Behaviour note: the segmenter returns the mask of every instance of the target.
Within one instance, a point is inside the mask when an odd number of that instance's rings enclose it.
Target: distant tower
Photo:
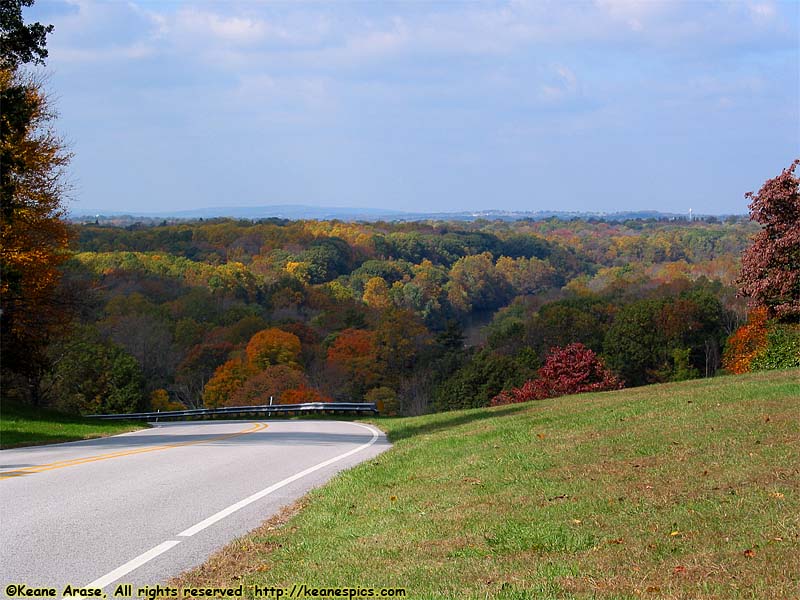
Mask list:
[[[692,208],[689,208],[688,213],[689,221],[692,221],[693,219],[693,212]]]

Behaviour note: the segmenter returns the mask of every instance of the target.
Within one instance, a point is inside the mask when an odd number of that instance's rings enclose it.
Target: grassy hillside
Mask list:
[[[44,410],[40,410],[4,403],[0,412],[0,448],[7,448],[72,441],[105,436],[141,429],[145,424],[132,422],[105,422]]]
[[[796,598],[800,579],[800,373],[794,370],[639,388],[610,393],[575,396],[522,405],[377,421],[396,444],[391,451],[342,475],[304,500],[303,511],[291,510],[221,552],[207,564],[183,577],[178,584],[275,585],[405,586],[412,598]]]

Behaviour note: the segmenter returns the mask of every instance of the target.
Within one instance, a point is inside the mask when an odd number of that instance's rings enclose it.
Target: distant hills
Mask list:
[[[345,207],[325,207],[301,205],[270,205],[243,207],[213,207],[157,212],[92,209],[74,209],[69,218],[74,221],[101,220],[122,220],[126,221],[140,219],[147,221],[162,220],[189,220],[227,218],[254,220],[272,218],[295,220],[304,219],[313,220],[372,221],[419,221],[430,220],[453,221],[499,220],[508,221],[549,219],[554,217],[562,220],[595,218],[611,221],[621,221],[635,219],[685,219],[689,215],[645,210],[608,213],[604,212],[536,211],[492,210],[447,212],[408,212],[385,209]],[[703,215],[694,215],[695,218],[707,218]]]

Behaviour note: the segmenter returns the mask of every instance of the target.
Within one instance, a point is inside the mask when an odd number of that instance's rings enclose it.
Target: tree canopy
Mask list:
[[[761,224],[763,228],[755,237],[752,244],[745,252],[742,258],[742,271],[739,279],[742,293],[750,297],[753,306],[765,306],[770,316],[790,321],[800,321],[800,180],[794,173],[800,158],[778,176],[766,181],[757,194],[750,192],[746,196],[751,199],[750,208],[751,219]]]
[[[46,47],[46,38],[54,29],[54,25],[43,25],[37,22],[26,26],[23,21],[22,8],[33,6],[34,0],[4,0],[0,5],[0,68],[13,71],[23,64],[31,63],[43,65],[48,55]]]
[[[8,0],[0,4],[0,155],[0,320],[3,384],[8,384],[10,379],[21,378],[27,381],[27,392],[34,403],[38,403],[41,380],[47,360],[46,345],[68,319],[65,315],[65,297],[56,293],[61,274],[59,267],[67,258],[65,252],[69,239],[69,231],[63,219],[63,203],[66,186],[63,172],[71,157],[53,128],[55,116],[41,85],[33,76],[19,70],[26,63],[44,64],[46,37],[54,28],[40,24],[24,25],[21,8],[32,5],[32,0]]]

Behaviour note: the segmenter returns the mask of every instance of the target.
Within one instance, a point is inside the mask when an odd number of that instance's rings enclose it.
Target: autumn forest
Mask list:
[[[524,383],[543,379],[548,368],[554,381],[568,373],[575,381],[535,392],[539,398],[587,389],[603,389],[716,375],[720,368],[747,370],[728,340],[747,323],[746,301],[736,296],[741,255],[759,227],[743,219],[713,220],[604,222],[597,220],[448,223],[362,223],[266,220],[257,222],[221,220],[153,226],[76,225],[58,291],[59,329],[37,358],[24,365],[4,364],[7,392],[67,411],[89,413],[263,404],[267,402],[374,401],[388,414],[416,414],[525,399]]]

